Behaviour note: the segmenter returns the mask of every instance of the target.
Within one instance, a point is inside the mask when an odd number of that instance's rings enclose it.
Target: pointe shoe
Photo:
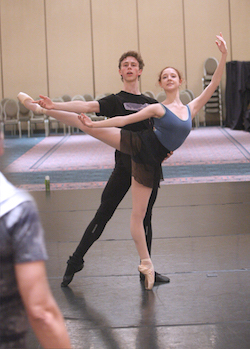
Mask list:
[[[17,95],[18,100],[26,107],[26,105],[24,104],[26,100],[31,100],[32,102],[34,101],[32,97],[31,98],[28,94],[21,92]],[[33,111],[38,114],[42,114],[44,113],[44,109],[38,104],[34,104],[35,109]],[[30,109],[29,107],[28,109]]]
[[[32,100],[33,102],[32,96],[31,98],[28,94],[21,92],[17,95],[17,97],[22,104],[24,104],[24,101],[28,99]]]
[[[138,267],[139,272],[140,272],[145,275],[145,287],[147,290],[151,290],[153,288],[155,280],[155,274],[153,265],[150,258],[146,259],[142,259],[141,262],[150,262],[147,264],[140,264]]]

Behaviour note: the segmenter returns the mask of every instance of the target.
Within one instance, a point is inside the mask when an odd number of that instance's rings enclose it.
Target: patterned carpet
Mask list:
[[[51,190],[103,187],[111,174],[114,163],[114,149],[82,133],[74,135],[24,138],[19,139],[10,137],[5,139],[5,154],[1,160],[1,169],[12,183],[19,187],[34,191],[45,190],[44,179],[46,175],[50,176]],[[239,131],[218,127],[203,127],[192,131],[182,147],[175,151],[172,157],[163,163],[164,180],[161,184],[199,183],[233,181],[250,181],[250,133],[243,131]]]

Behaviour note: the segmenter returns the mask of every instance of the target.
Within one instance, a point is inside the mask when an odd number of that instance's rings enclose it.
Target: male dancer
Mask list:
[[[138,111],[149,104],[157,103],[157,101],[151,98],[141,94],[139,87],[139,78],[142,73],[144,63],[139,53],[132,51],[128,51],[121,56],[119,60],[119,71],[123,84],[123,89],[117,94],[110,95],[97,101],[84,102],[82,101],[75,101],[60,103],[54,103],[47,97],[41,96],[39,103],[43,108],[62,110],[80,113],[89,113],[94,112],[98,115],[103,115],[107,117],[114,117],[118,115],[127,115]],[[72,256],[70,256],[67,262],[67,267],[61,285],[63,287],[67,286],[72,280],[75,273],[83,269],[83,257],[91,246],[101,235],[107,223],[111,218],[119,204],[131,186],[131,160],[129,155],[116,151],[115,154],[115,167],[104,189],[101,199],[101,203],[93,219],[88,226],[85,231],[80,242]],[[152,215],[152,210],[157,194],[159,184],[157,180],[154,187],[150,198],[146,215],[144,219],[144,224],[147,246],[150,254],[151,253],[152,233],[151,219]],[[125,126],[125,128],[134,131],[138,131],[153,127],[149,119],[133,124]],[[166,283],[171,282],[169,278],[160,274],[155,271],[155,283]],[[140,279],[144,281],[144,275],[140,274]]]

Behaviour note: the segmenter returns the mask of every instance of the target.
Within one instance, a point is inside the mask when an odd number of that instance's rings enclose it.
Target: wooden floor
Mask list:
[[[74,349],[244,349],[249,349],[250,335],[250,181],[238,182],[167,185],[161,187],[153,213],[153,233],[152,258],[156,270],[170,278],[169,284],[155,286],[152,291],[145,291],[139,279],[137,268],[139,260],[129,230],[129,218],[131,210],[131,194],[129,193],[122,202],[100,238],[91,248],[86,255],[84,269],[75,275],[70,287],[60,288],[68,257],[73,252],[83,233],[98,207],[102,189],[68,190],[58,190],[46,195],[44,191],[31,192],[37,202],[40,215],[46,234],[46,240],[49,257],[47,267],[51,288],[65,318]],[[29,337],[29,348],[40,348],[31,331]]]
[[[246,132],[215,127],[193,130],[185,143],[163,166],[165,180],[159,192],[153,213],[153,231],[152,258],[156,271],[168,276],[171,280],[169,284],[155,286],[152,291],[146,291],[140,281],[137,269],[139,261],[129,230],[129,221],[131,210],[131,192],[124,198],[99,240],[95,242],[86,255],[84,269],[76,275],[68,288],[60,288],[68,257],[72,254],[99,205],[102,189],[111,172],[114,163],[113,150],[85,135],[5,139],[5,154],[1,159],[0,167],[12,183],[19,187],[29,190],[36,200],[44,229],[49,259],[47,263],[49,282],[65,319],[74,349],[250,349],[250,159],[250,135]],[[40,347],[31,330],[28,337],[30,349],[36,349]],[[44,175],[51,175],[51,194],[45,192]]]

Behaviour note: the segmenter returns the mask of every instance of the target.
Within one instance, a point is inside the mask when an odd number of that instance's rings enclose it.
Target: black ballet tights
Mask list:
[[[76,249],[71,258],[80,262],[82,262],[84,256],[89,249],[96,240],[98,240],[102,233],[107,223],[108,222],[98,221],[95,217],[90,223],[85,232],[79,244]]]

